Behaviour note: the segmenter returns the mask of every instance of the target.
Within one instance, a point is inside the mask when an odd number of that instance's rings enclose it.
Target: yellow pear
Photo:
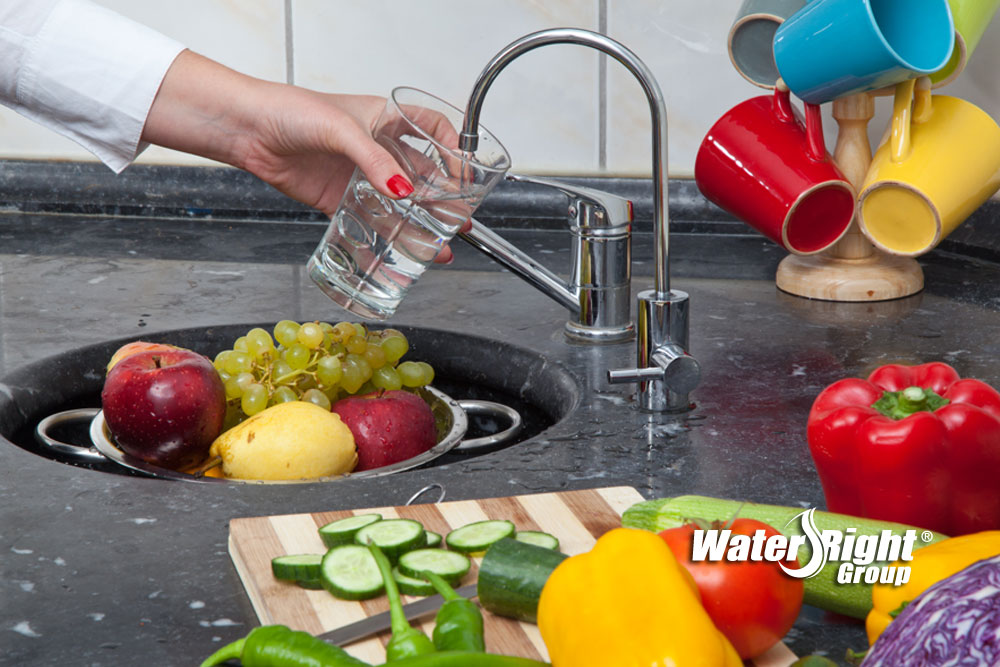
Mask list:
[[[224,475],[229,478],[263,480],[296,480],[338,475],[352,471],[358,462],[357,451],[352,433],[336,414],[311,403],[300,401],[292,401],[271,406],[223,433],[212,443],[210,456],[221,456]]]

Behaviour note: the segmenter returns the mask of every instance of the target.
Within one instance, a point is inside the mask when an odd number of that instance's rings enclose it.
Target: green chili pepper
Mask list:
[[[352,656],[339,647],[327,643],[305,632],[292,630],[282,624],[257,627],[245,637],[223,647],[211,655],[202,663],[200,667],[212,667],[232,659],[239,659],[244,667],[355,667],[366,666],[370,664]]]
[[[457,594],[443,578],[432,572],[422,572],[421,576],[429,581],[445,601],[437,613],[433,635],[433,642],[438,651],[458,651],[481,652],[485,651],[484,624],[482,613],[476,603]]]
[[[386,646],[386,663],[394,662],[401,659],[434,653],[436,649],[431,639],[421,629],[412,627],[407,620],[401,604],[399,591],[391,571],[391,566],[388,559],[377,545],[369,543],[368,547],[374,557],[382,575],[390,606],[391,636]]]
[[[539,661],[531,659],[486,653],[458,651],[449,651],[403,659],[393,663],[393,667],[551,667],[549,663]]]

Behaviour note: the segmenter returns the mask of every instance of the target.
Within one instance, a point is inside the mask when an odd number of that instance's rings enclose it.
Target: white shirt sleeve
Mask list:
[[[0,103],[80,144],[116,172],[122,172],[147,146],[140,138],[147,115],[164,76],[175,58],[185,47],[180,43],[88,0],[0,0]]]

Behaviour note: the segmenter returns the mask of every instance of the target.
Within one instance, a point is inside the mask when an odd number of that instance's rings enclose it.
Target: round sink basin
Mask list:
[[[466,440],[489,443],[488,436],[511,426],[498,411],[472,409],[477,404],[500,404],[519,414],[522,425],[516,436],[499,444],[449,448],[420,466],[440,465],[477,456],[530,439],[565,418],[580,401],[579,383],[568,371],[532,351],[491,339],[426,328],[395,327],[404,333],[411,346],[404,359],[427,361],[435,368],[434,390],[460,405],[466,405]],[[76,408],[99,408],[106,364],[115,350],[135,337],[79,348],[27,365],[0,379],[8,391],[0,393],[0,435],[15,445],[39,455],[69,464],[115,474],[150,476],[150,471],[104,457],[81,458],[39,443],[35,435],[37,424],[51,415]],[[273,323],[252,323],[214,327],[174,330],[147,336],[152,340],[188,348],[211,357],[230,346],[234,340],[255,326],[273,329]],[[53,439],[76,445],[89,446],[92,442],[89,420],[68,421],[47,431]],[[169,477],[182,480],[183,474]]]

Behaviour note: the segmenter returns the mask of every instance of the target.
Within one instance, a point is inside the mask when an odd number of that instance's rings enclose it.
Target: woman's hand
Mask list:
[[[190,51],[183,51],[170,68],[151,107],[143,133],[143,141],[217,160],[249,171],[288,196],[333,216],[356,166],[361,168],[372,185],[385,195],[396,199],[407,195],[414,189],[393,157],[372,138],[373,127],[385,105],[384,97],[325,94],[293,86],[262,81],[238,73]],[[446,246],[434,261],[449,262],[453,256]]]

